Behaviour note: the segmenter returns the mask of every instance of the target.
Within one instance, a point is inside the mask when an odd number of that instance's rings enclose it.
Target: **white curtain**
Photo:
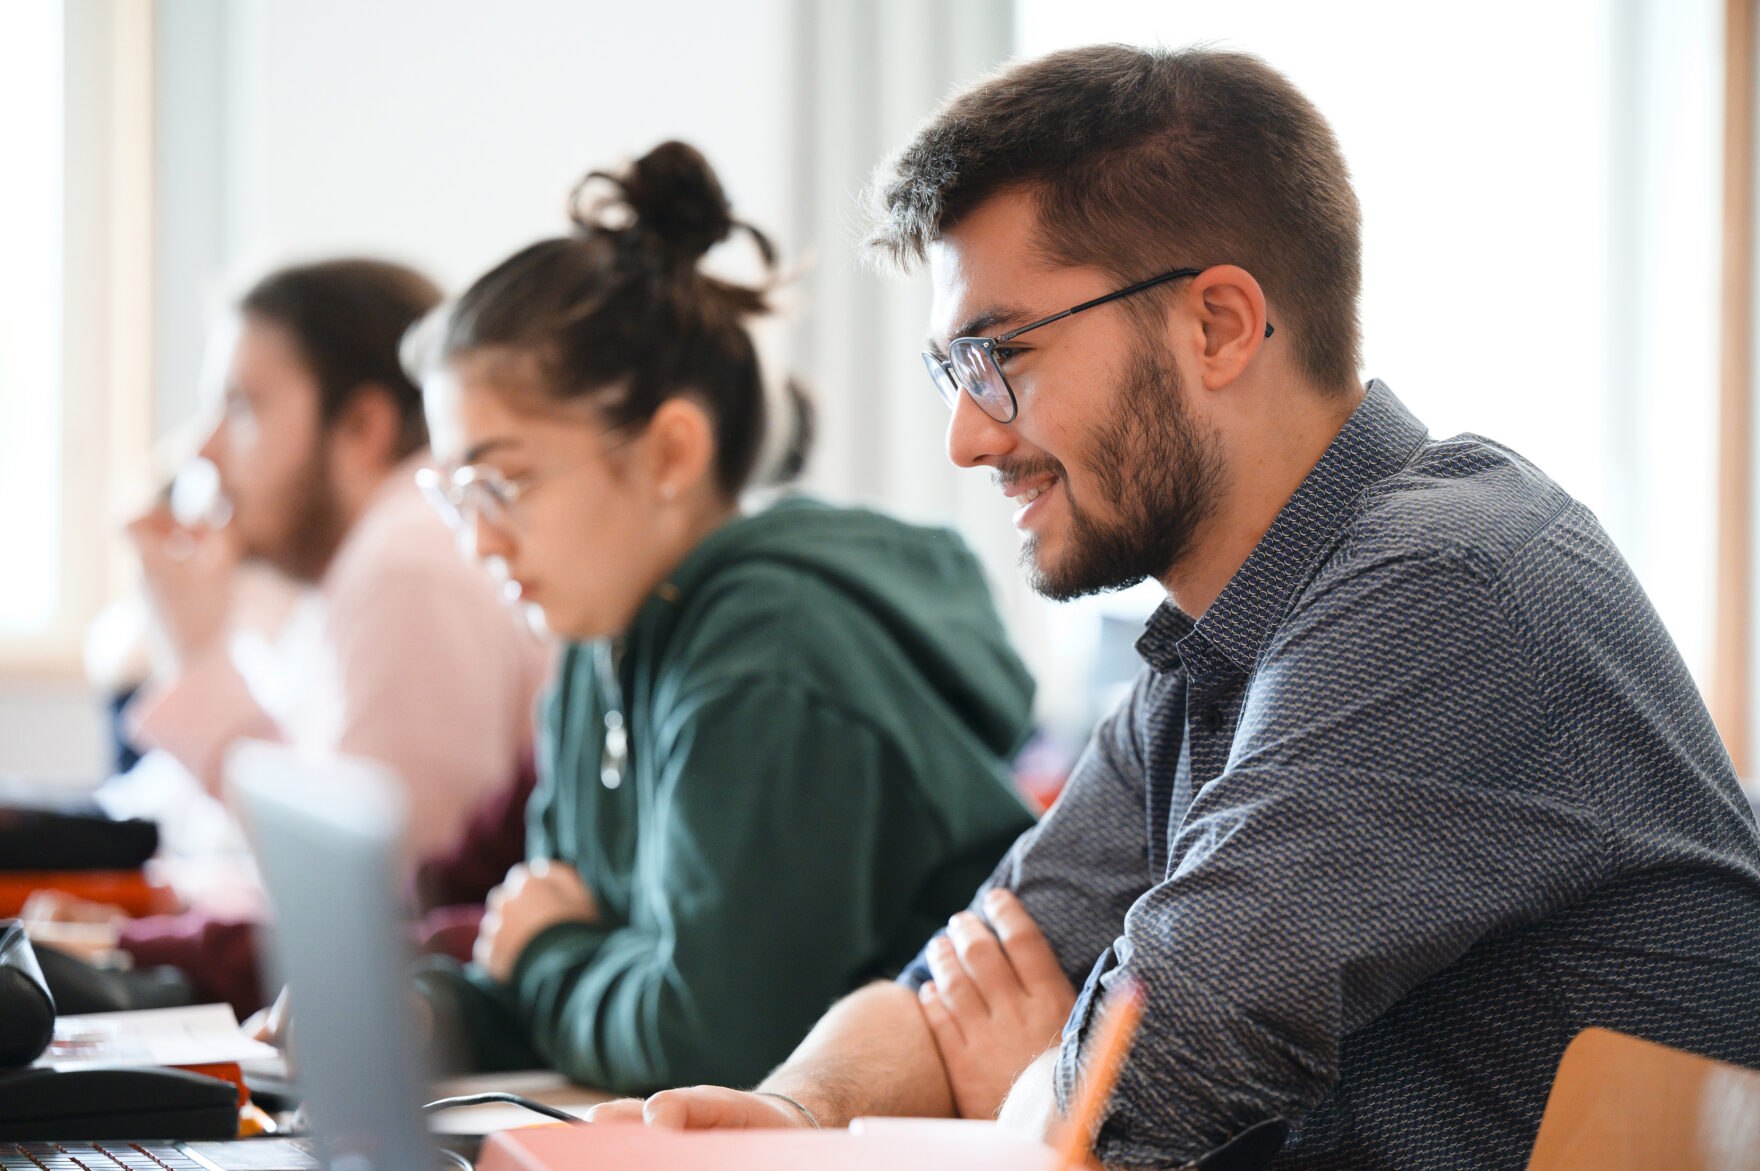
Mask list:
[[[1041,711],[1063,706],[1062,670],[1048,635],[1049,608],[1027,588],[1015,564],[1017,543],[1006,505],[985,473],[953,468],[943,450],[947,410],[934,395],[921,361],[930,303],[926,275],[877,273],[864,266],[858,248],[867,221],[864,197],[876,168],[905,143],[948,94],[1004,63],[1014,50],[1014,5],[1008,0],[887,0],[796,0],[796,19],[797,219],[788,235],[809,247],[807,268],[796,290],[795,366],[808,378],[820,405],[821,429],[807,486],[836,499],[872,504],[914,519],[956,527],[983,560],[1013,636],[1041,683]]]

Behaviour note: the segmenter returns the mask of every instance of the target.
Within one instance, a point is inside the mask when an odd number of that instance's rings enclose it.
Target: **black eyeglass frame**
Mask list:
[[[1130,285],[1030,323],[996,337],[963,337],[950,340],[946,359],[926,350],[922,356],[938,395],[950,410],[956,409],[958,393],[965,392],[984,413],[1002,424],[1011,423],[1019,414],[1018,400],[994,353],[996,348],[1028,332],[1088,310],[1174,280],[1201,274],[1205,268],[1180,268]],[[1006,417],[995,415],[980,396],[961,383],[954,371],[954,360],[960,350],[974,351],[982,355],[1008,396],[1008,412]],[[1270,338],[1274,331],[1273,325],[1267,321],[1264,337]]]

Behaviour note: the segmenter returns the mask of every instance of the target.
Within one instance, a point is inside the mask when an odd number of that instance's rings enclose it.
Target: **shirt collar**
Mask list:
[[[1368,487],[1403,468],[1426,438],[1428,432],[1382,381],[1370,380],[1362,402],[1282,509],[1256,547],[1200,620],[1196,622],[1167,601],[1158,608],[1137,644],[1138,652],[1151,667],[1165,671],[1182,664],[1197,670],[1198,662],[1219,655],[1244,673],[1252,671],[1265,638],[1286,612],[1296,592],[1304,587],[1348,520],[1354,504]]]

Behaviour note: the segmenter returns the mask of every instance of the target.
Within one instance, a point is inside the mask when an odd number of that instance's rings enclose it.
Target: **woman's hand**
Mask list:
[[[506,983],[520,954],[535,936],[552,925],[565,922],[595,923],[600,915],[596,900],[572,865],[540,859],[512,867],[503,883],[490,892],[471,958],[497,981]]]

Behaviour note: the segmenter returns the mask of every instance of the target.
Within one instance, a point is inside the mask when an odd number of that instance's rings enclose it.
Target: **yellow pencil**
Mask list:
[[[1142,1015],[1144,996],[1136,983],[1127,979],[1119,982],[1108,993],[1101,1007],[1096,1033],[1089,1047],[1089,1057],[1081,1085],[1077,1089],[1069,1120],[1059,1145],[1057,1171],[1067,1171],[1087,1163],[1101,1114],[1110,1098]]]

